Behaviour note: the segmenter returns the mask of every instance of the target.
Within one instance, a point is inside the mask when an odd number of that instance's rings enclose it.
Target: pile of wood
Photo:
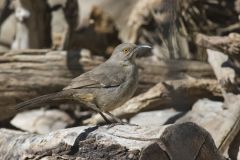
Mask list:
[[[240,30],[238,17],[239,9],[239,0],[218,0],[214,1],[208,0],[182,0],[178,1],[170,0],[123,0],[119,1],[109,0],[38,0],[34,1],[28,0],[5,0],[0,5],[0,135],[0,159],[129,159],[190,160],[194,159],[203,160],[225,160],[229,157],[233,160],[240,159],[239,147],[240,143],[240,96],[239,92],[240,46],[240,34],[235,33]],[[87,71],[104,62],[111,53],[114,46],[121,42],[146,43],[153,46],[153,52],[148,55],[141,55],[136,59],[139,70],[140,80],[138,89],[134,97],[119,108],[115,109],[112,113],[130,124],[126,125],[111,125],[105,124],[101,116],[79,104],[71,102],[63,102],[59,104],[50,104],[39,109],[17,113],[14,107],[17,103],[45,94],[59,91],[69,83],[71,79]],[[218,15],[223,15],[223,21]]]

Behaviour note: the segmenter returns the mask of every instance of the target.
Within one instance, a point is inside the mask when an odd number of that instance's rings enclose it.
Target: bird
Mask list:
[[[148,45],[138,45],[130,43],[123,43],[115,47],[109,59],[103,63],[89,71],[84,73],[77,77],[71,80],[68,86],[67,86],[61,91],[37,97],[18,104],[16,106],[16,110],[19,111],[25,110],[31,108],[35,108],[41,105],[59,100],[73,100],[83,104],[100,114],[107,123],[113,123],[103,114],[106,114],[112,118],[116,123],[124,123],[118,118],[109,112],[119,107],[132,97],[135,92],[137,88],[138,82],[138,69],[135,60],[137,54],[142,53],[148,52],[152,48]]]

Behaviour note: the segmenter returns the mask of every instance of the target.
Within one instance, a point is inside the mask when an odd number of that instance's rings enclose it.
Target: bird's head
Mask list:
[[[146,45],[138,45],[130,43],[123,43],[119,45],[114,49],[114,50],[112,55],[110,59],[113,59],[119,61],[125,61],[134,62],[135,59],[137,54],[146,52],[150,50],[151,48],[150,46]]]

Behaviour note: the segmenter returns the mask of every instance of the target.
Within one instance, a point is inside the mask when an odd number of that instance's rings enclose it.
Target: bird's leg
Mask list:
[[[105,113],[113,119],[116,123],[124,125],[122,124],[127,124],[125,123],[120,119],[109,112],[107,111],[103,111],[100,107],[99,108],[96,104],[92,103],[89,102],[84,104],[88,105],[86,106],[94,110],[99,113],[106,122],[107,123],[114,123],[108,119],[103,113]]]
[[[98,112],[102,117],[105,121],[107,123],[111,124],[113,122],[108,119],[107,118],[102,112]]]
[[[110,128],[114,126],[115,125],[119,125],[117,124],[123,125],[128,124],[126,125],[135,126],[139,126],[135,124],[131,124],[127,122],[123,122],[122,120],[110,113],[111,112],[106,111],[105,113],[110,116],[112,116],[110,117],[116,121],[116,123],[110,125]]]
[[[114,123],[110,121],[103,113],[105,113],[112,118],[115,122],[115,123],[124,124],[126,124],[122,121],[120,121],[122,120],[110,113],[111,112],[101,110],[100,106],[99,108],[98,105],[94,104],[91,106],[94,107],[96,111],[100,113],[100,114],[107,123],[110,123],[108,122],[112,123]]]
[[[98,106],[92,103],[87,103],[86,105],[90,108],[99,113],[105,121],[107,123],[111,123],[109,124],[114,123],[108,119],[103,113],[105,111],[103,111],[98,107],[96,107]]]
[[[115,122],[120,124],[124,124],[124,122],[120,119],[109,112],[107,111],[104,112],[111,117]]]

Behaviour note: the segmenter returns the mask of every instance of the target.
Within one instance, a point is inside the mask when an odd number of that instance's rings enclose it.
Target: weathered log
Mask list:
[[[156,84],[163,81],[169,80],[182,79],[191,77],[198,78],[214,78],[214,74],[212,69],[210,65],[204,62],[187,60],[166,60],[154,61],[152,57],[148,57],[146,58],[141,58],[137,59],[137,63],[139,67],[140,84]]]
[[[225,123],[221,124],[223,132],[224,140],[222,140],[218,147],[221,152],[224,152],[230,144],[234,138],[240,130],[240,112],[239,108],[240,104],[240,100],[239,95],[240,91],[238,86],[236,82],[237,75],[235,71],[236,71],[229,62],[230,61],[227,61],[228,57],[221,52],[211,50],[207,50],[209,59],[208,60],[212,67],[217,78],[220,83],[222,89],[221,89],[225,100],[223,106],[225,113],[223,115],[227,117]],[[233,95],[236,94],[238,95]]]
[[[7,53],[0,53],[0,92],[0,109],[4,109],[0,114],[0,119],[2,119],[6,116],[13,105],[22,101],[48,93],[59,91],[70,82],[71,79],[92,68],[98,65],[104,61],[102,57],[92,56],[84,50],[80,52],[53,51],[43,50],[25,50],[21,51],[11,51]],[[172,79],[178,79],[188,75],[196,77],[206,77],[213,74],[210,66],[204,63],[192,61],[170,61],[154,62],[144,58],[143,59],[139,59],[138,64],[140,67],[140,90],[144,91],[158,82],[169,78]],[[167,75],[173,75],[172,77]]]
[[[224,160],[225,158],[219,154],[215,146],[214,142],[209,133],[202,128],[192,123],[186,123],[169,126],[144,126],[146,127],[123,125],[117,125],[112,127],[106,126],[81,127],[62,130],[43,135],[39,135],[3,129],[0,129],[0,133],[1,137],[0,142],[0,158],[6,160],[15,158],[16,159],[77,159],[75,158],[93,160],[98,159],[133,159],[150,160],[152,159],[167,160],[173,159],[178,160],[190,160],[194,159],[203,160]]]
[[[236,73],[228,59],[228,56],[223,54],[222,52],[216,51],[215,51],[208,49],[207,51],[208,57],[208,61],[212,67],[217,78],[222,88],[222,92],[225,97],[226,93],[233,93],[237,94],[240,91],[237,85],[237,78]]]
[[[226,54],[234,59],[239,61],[240,55],[239,56],[240,50],[240,34],[236,33],[232,33],[227,36],[209,36],[202,34],[197,34],[195,41],[198,45],[209,49],[221,51],[222,53]]]
[[[196,44],[202,47],[218,51],[223,53],[220,54],[225,54],[227,55],[227,59],[229,58],[230,60],[224,60],[227,65],[228,65],[235,69],[235,72],[240,75],[240,52],[240,34],[236,33],[232,33],[227,36],[209,36],[202,34],[198,34],[196,35],[194,40]]]
[[[227,66],[228,57],[222,53],[218,51],[208,50],[208,60],[211,65],[212,66],[217,78],[220,83],[221,88],[224,98],[224,103],[219,105],[219,102],[215,102],[215,105],[208,105],[212,103],[204,101],[200,101],[194,105],[192,110],[183,117],[177,121],[179,122],[184,122],[188,121],[195,122],[209,131],[213,137],[220,152],[224,153],[234,138],[240,130],[240,101],[239,90],[236,84],[235,78],[235,73],[231,66]]]
[[[240,71],[240,53],[239,55],[240,49],[240,35],[236,33],[232,33],[227,36],[222,37],[218,36],[209,36],[202,34],[197,34],[195,41],[198,45],[203,47],[209,49],[207,49],[208,61],[212,67],[217,78],[223,88],[223,91],[227,90],[227,92],[232,92],[236,93],[240,91],[238,91],[237,82],[239,77]]]
[[[221,97],[221,91],[218,85],[217,81],[213,80],[199,79],[200,80],[192,79],[186,79],[184,80],[179,80],[162,82],[156,85],[150,89],[148,91],[133,98],[127,102],[121,107],[114,110],[112,113],[117,116],[123,118],[128,118],[140,112],[140,111],[156,109],[162,109],[168,107],[173,107],[179,110],[185,111],[191,108],[192,104],[193,104],[200,98],[209,98],[216,99],[217,97]],[[103,121],[100,115],[96,115],[91,118],[86,120],[85,119],[85,123],[95,124]]]
[[[235,95],[229,96],[229,97],[222,105],[221,102],[212,102],[208,100],[201,100],[199,101],[194,105],[192,110],[190,111],[184,116],[178,120],[177,119],[177,123],[189,122],[190,121],[195,123],[203,127],[204,128],[212,135],[218,149],[223,153],[232,141],[233,139],[237,134],[239,130],[240,123],[239,122],[240,116],[239,118],[240,112],[240,96],[233,96]]]

